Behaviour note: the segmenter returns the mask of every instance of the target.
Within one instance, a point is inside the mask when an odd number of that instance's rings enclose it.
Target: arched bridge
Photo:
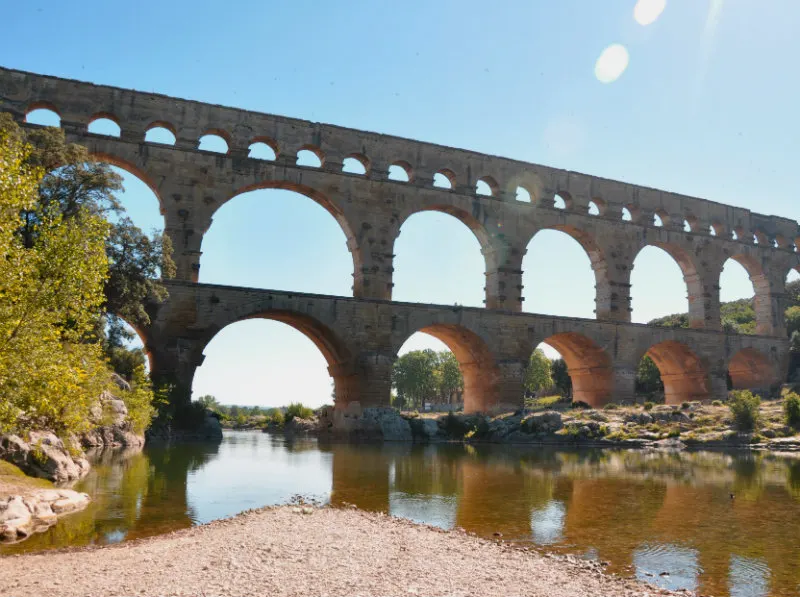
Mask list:
[[[635,370],[642,355],[649,354],[660,368],[669,402],[724,395],[728,372],[735,387],[765,388],[783,380],[789,353],[783,318],[786,274],[798,265],[798,225],[795,221],[701,199],[524,162],[390,136],[152,94],[0,68],[0,110],[11,113],[22,124],[31,110],[44,107],[57,113],[69,141],[85,145],[94,156],[132,172],[147,183],[159,199],[167,233],[173,239],[178,276],[168,282],[170,300],[161,306],[151,327],[143,331],[155,373],[170,373],[189,385],[210,337],[227,324],[255,316],[285,321],[310,337],[325,355],[336,387],[337,406],[356,400],[371,405],[389,404],[391,366],[402,343],[416,331],[426,331],[448,344],[462,365],[467,410],[483,410],[520,405],[527,358],[539,342],[546,341],[565,356],[577,398],[594,404],[633,397]],[[260,188],[288,189],[304,194],[323,206],[343,228],[353,260],[353,298],[197,284],[203,236],[212,224],[215,211],[238,194]],[[450,213],[468,226],[480,243],[485,261],[486,309],[480,309],[392,302],[393,247],[405,219],[426,209]],[[574,237],[589,254],[596,281],[595,320],[523,314],[522,260],[531,237],[545,229],[557,229]],[[630,323],[630,277],[636,255],[649,244],[666,250],[680,266],[688,289],[690,329],[666,329]],[[719,279],[723,264],[730,257],[744,265],[755,289],[756,335],[748,336],[721,332]],[[119,125],[119,137],[89,133],[90,123],[103,117]],[[199,150],[199,139],[208,134],[219,136],[227,147],[225,154]],[[149,131],[163,128],[175,141],[170,144],[148,141]],[[248,152],[255,143],[269,148],[271,159],[254,159]]]

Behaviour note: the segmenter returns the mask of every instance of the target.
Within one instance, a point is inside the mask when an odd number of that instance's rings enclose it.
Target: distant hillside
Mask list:
[[[723,328],[737,333],[750,334],[755,333],[755,318],[753,298],[722,303],[720,309]],[[786,285],[786,290],[788,301],[788,307],[786,311],[787,332],[790,337],[800,326],[800,280],[791,282]],[[648,324],[666,327],[688,327],[688,313],[670,315],[652,320]]]

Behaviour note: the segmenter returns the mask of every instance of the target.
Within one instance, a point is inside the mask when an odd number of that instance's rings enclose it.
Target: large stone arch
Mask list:
[[[287,308],[265,309],[256,309],[251,312],[246,308],[243,312],[225,322],[215,322],[204,329],[202,337],[196,348],[201,354],[197,360],[200,365],[204,357],[205,349],[218,333],[230,325],[253,319],[262,319],[281,322],[290,326],[303,334],[316,346],[328,364],[328,371],[334,382],[336,401],[344,403],[359,399],[359,385],[358,372],[353,360],[353,353],[339,334],[314,316]],[[188,382],[190,387],[193,380],[194,370]]]
[[[664,387],[665,399],[665,404],[680,404],[685,401],[700,400],[709,398],[713,392],[706,363],[685,343],[673,340],[666,340],[648,347],[636,362],[647,356],[651,358],[659,370]]]
[[[364,256],[362,252],[362,239],[364,232],[360,230],[356,230],[344,210],[326,194],[310,186],[287,180],[273,179],[275,180],[265,180],[239,187],[231,194],[219,202],[214,202],[213,207],[206,215],[207,227],[201,231],[203,237],[213,224],[213,216],[224,206],[242,194],[258,190],[287,190],[307,197],[325,209],[335,220],[346,237],[346,246],[351,255],[353,263],[353,278],[358,280],[364,265]],[[357,291],[354,296],[361,296]],[[202,249],[202,242],[199,247]]]
[[[153,193],[159,202],[160,215],[165,216],[167,210],[157,184],[154,180],[142,167],[138,166],[130,161],[114,154],[100,151],[90,151],[90,156],[95,160],[115,166],[127,172],[142,181]]]
[[[752,389],[766,391],[775,383],[777,378],[774,365],[767,356],[756,349],[751,347],[745,347],[733,354],[728,362],[728,371],[732,389]]]
[[[604,296],[609,293],[608,288],[611,282],[609,268],[603,249],[597,242],[593,234],[577,226],[565,224],[553,224],[536,229],[525,245],[525,251],[539,234],[544,231],[550,230],[564,233],[579,244],[588,258],[595,277],[595,312],[599,318],[604,318],[605,302]]]
[[[395,354],[413,334],[419,332],[428,334],[444,343],[454,354],[459,364],[464,381],[464,413],[493,411],[498,408],[501,402],[498,385],[501,375],[494,355],[489,343],[476,332],[459,323],[426,323],[395,339]]]
[[[783,328],[783,314],[780,308],[780,301],[776,300],[775,293],[782,294],[785,286],[786,274],[780,279],[779,274],[774,276],[775,280],[771,281],[769,273],[757,258],[744,253],[736,253],[728,257],[741,265],[747,273],[753,286],[754,295],[753,299],[756,322],[755,334],[760,335],[778,335]],[[776,284],[780,285],[780,288],[772,288]],[[719,275],[723,274],[721,269]]]
[[[561,332],[550,336],[542,340],[560,353],[565,362],[572,382],[573,392],[573,400],[584,402],[594,407],[602,406],[613,398],[614,381],[611,355],[588,336],[575,332]]]

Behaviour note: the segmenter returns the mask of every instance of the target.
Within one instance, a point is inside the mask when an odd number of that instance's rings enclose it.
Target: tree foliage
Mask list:
[[[38,191],[45,171],[36,164],[33,153],[18,129],[7,117],[0,121],[0,252],[4,257],[0,262],[0,432],[45,428],[58,432],[81,431],[87,429],[90,408],[110,382],[101,347],[93,333],[104,302],[103,288],[108,268],[104,245],[110,228],[102,217],[88,209],[77,208],[66,218],[56,203],[40,202]]]
[[[551,369],[551,362],[544,353],[542,349],[537,348],[531,354],[525,376],[525,388],[528,392],[535,393],[541,390],[551,389],[554,385]]]
[[[434,402],[451,403],[453,396],[463,390],[463,379],[458,362],[451,351],[436,352],[430,349],[419,351],[412,351],[398,358],[393,366],[392,383],[397,395],[398,406],[402,408],[419,408],[426,402]]]
[[[649,356],[645,355],[641,360],[637,369],[635,384],[635,391],[640,394],[650,395],[665,391],[661,377],[660,371],[655,363]]]

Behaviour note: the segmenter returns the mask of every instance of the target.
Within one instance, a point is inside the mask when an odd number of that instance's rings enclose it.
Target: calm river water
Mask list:
[[[229,516],[250,508],[287,502],[298,494],[338,505],[349,504],[447,528],[459,527],[489,537],[501,532],[504,540],[532,543],[550,549],[609,561],[609,570],[634,575],[664,587],[694,589],[706,594],[737,596],[794,596],[800,594],[800,460],[748,453],[652,453],[632,451],[566,451],[527,447],[442,445],[427,446],[318,444],[315,440],[291,440],[256,432],[228,432],[220,446],[192,445],[146,448],[144,452],[100,454],[91,473],[75,487],[94,497],[88,510],[66,517],[47,532],[16,545],[0,547],[0,554],[91,544],[102,544],[149,536]]]

